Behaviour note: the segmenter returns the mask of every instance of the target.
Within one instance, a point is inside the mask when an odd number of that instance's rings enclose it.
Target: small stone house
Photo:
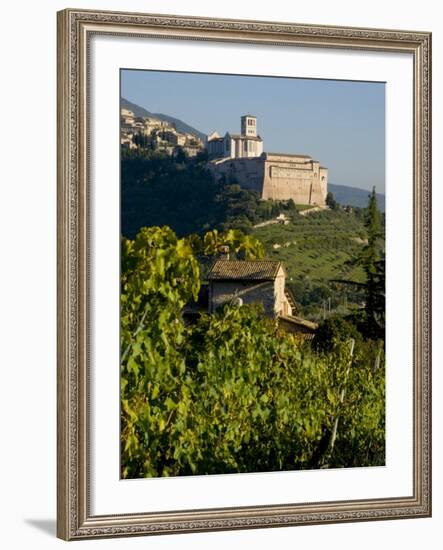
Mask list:
[[[213,313],[216,309],[229,302],[236,303],[240,305],[246,304],[259,303],[263,305],[265,315],[278,319],[279,326],[287,332],[297,333],[308,339],[312,338],[317,327],[315,323],[296,317],[296,304],[293,296],[289,289],[285,288],[286,272],[281,262],[272,260],[239,260],[217,259],[211,268],[207,277],[208,282],[207,301],[208,312]]]
[[[281,262],[272,260],[256,260],[252,261],[219,259],[215,261],[207,276],[209,287],[209,296],[208,305],[210,313],[214,312],[217,308],[228,302],[235,300],[240,304],[261,303],[264,308],[265,314],[271,317],[276,317],[280,315],[292,315],[292,310],[295,304],[285,286],[286,273]]]

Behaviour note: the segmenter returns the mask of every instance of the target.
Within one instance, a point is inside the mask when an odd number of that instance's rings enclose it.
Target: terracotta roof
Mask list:
[[[207,276],[207,280],[274,280],[279,270],[282,266],[281,262],[272,260],[216,260]]]

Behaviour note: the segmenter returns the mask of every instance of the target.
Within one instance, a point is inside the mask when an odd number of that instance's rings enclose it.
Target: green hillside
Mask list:
[[[127,151],[122,149],[121,177],[122,235],[133,239],[141,227],[160,226],[168,225],[181,237],[194,233],[201,235],[213,229],[224,231],[231,229],[238,229],[247,234],[252,234],[264,243],[267,257],[283,261],[288,274],[287,285],[292,291],[298,305],[298,315],[317,321],[334,313],[345,315],[362,306],[364,299],[363,289],[357,286],[343,285],[335,280],[365,281],[364,269],[356,263],[366,243],[366,231],[363,220],[364,210],[357,207],[351,209],[343,208],[307,213],[302,212],[310,207],[295,204],[291,201],[262,201],[256,192],[242,188],[235,182],[215,182],[206,168],[207,159],[203,154],[193,158],[175,158],[148,151]],[[289,224],[278,223],[268,224],[282,214],[289,220]]]
[[[253,229],[253,235],[261,240],[265,247],[267,256],[283,261],[288,275],[287,283],[292,291],[299,306],[299,312],[309,318],[317,320],[323,316],[325,308],[327,313],[335,311],[345,313],[344,309],[350,310],[359,306],[364,298],[360,289],[332,282],[343,279],[364,282],[365,278],[363,269],[355,263],[367,241],[361,211],[347,213],[342,210],[334,211],[330,210],[306,215],[295,214],[290,216],[290,221],[286,226],[280,223]]]

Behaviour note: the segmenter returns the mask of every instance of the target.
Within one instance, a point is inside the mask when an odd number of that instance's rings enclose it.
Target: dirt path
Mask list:
[[[308,214],[320,211],[329,210],[329,207],[327,206],[317,206],[310,208],[299,212],[300,215],[304,216]]]

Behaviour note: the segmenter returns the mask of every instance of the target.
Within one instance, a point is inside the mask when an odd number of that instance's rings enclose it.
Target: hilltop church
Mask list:
[[[236,182],[244,188],[257,191],[262,199],[283,200],[291,199],[297,204],[317,206],[325,206],[326,202],[328,175],[328,169],[307,155],[263,152],[263,140],[257,133],[257,120],[255,116],[247,114],[241,117],[241,134],[233,134],[226,132],[225,136],[221,137],[215,132],[208,136],[207,143],[207,149],[209,157],[208,167],[216,179],[225,178]]]

